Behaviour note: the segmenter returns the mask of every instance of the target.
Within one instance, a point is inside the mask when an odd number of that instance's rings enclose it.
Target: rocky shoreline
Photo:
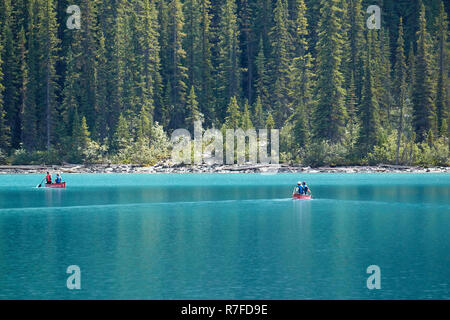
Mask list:
[[[69,164],[57,166],[33,165],[7,166],[0,166],[0,174],[43,174],[47,171],[75,174],[136,174],[150,174],[191,173],[195,174],[202,173],[260,173],[265,174],[288,173],[450,173],[450,167],[425,167],[403,166],[388,165],[368,166],[325,167],[314,168],[291,165],[264,165],[260,164],[256,165],[219,165],[209,166],[205,165],[187,166],[174,166],[169,163],[162,163],[152,166],[128,165],[115,165],[111,164],[97,165],[75,165]]]

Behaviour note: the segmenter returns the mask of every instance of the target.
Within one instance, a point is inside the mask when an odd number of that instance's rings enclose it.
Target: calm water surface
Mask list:
[[[64,175],[69,187],[65,190],[47,190],[34,188],[43,177],[34,175],[0,175],[0,299],[450,299],[450,174],[358,174],[206,175]],[[290,195],[297,180],[307,180],[316,198],[310,201],[292,201]],[[81,291],[71,291],[66,288],[66,268],[71,265],[81,266]],[[381,269],[381,290],[368,291],[366,268],[377,264]]]

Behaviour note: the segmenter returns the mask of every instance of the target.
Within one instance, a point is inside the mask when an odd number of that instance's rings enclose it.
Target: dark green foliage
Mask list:
[[[6,121],[6,113],[3,106],[4,106],[4,101],[3,97],[4,87],[2,83],[3,77],[4,76],[2,70],[3,63],[2,59],[1,54],[0,55],[0,151],[5,152],[9,149],[10,143],[10,129]],[[0,43],[0,53],[2,52],[2,46]]]
[[[280,128],[282,159],[312,164],[362,164],[384,162],[404,164],[448,163],[449,128],[448,91],[448,13],[450,8],[449,1],[389,0],[117,0],[0,0],[0,163],[100,162],[105,161],[150,164],[167,157],[168,147],[166,133],[179,128],[192,129],[193,120],[204,120],[204,127],[229,128]],[[382,29],[368,32],[366,7],[373,4],[380,5],[382,10]],[[82,13],[81,30],[67,30],[67,6],[78,4]]]
[[[449,114],[448,85],[448,64],[450,55],[448,53],[448,21],[443,2],[441,2],[439,16],[437,20],[438,32],[438,43],[437,50],[438,72],[437,91],[436,102],[437,124],[438,134],[444,137],[448,135],[448,120]]]
[[[419,24],[419,29],[417,33],[417,51],[415,59],[414,80],[414,90],[412,94],[414,108],[413,121],[414,129],[417,135],[417,141],[421,142],[425,140],[428,132],[436,130],[436,116],[434,98],[434,92],[432,63],[431,38],[427,30],[425,15],[425,8],[422,3],[420,7]]]
[[[394,108],[397,112],[397,141],[396,160],[396,164],[399,164],[401,138],[404,133],[404,125],[405,107],[407,95],[407,85],[406,81],[407,77],[407,67],[406,62],[404,42],[403,35],[403,22],[401,17],[399,26],[395,60],[394,77],[394,95],[396,99],[394,103],[396,108]]]
[[[359,111],[361,120],[361,126],[358,144],[361,154],[364,156],[368,154],[378,142],[380,132],[379,106],[375,84],[375,74],[377,70],[374,68],[376,65],[376,57],[373,52],[374,48],[374,44],[376,44],[375,34],[377,31],[368,31],[368,38],[369,44],[367,48],[365,74],[363,89],[363,95]]]
[[[341,70],[342,57],[344,40],[341,33],[342,19],[342,10],[340,6],[339,0],[321,0],[321,16],[318,27],[317,60],[317,106],[315,112],[314,119],[315,123],[314,134],[316,140],[328,140],[334,143],[340,142],[342,140],[344,133],[346,115],[345,104],[345,89],[343,88],[344,80]]]
[[[239,30],[237,20],[237,9],[235,0],[225,0],[222,5],[220,16],[220,20],[218,38],[217,78],[216,91],[217,106],[216,113],[220,119],[224,119],[226,115],[225,110],[231,98],[241,97],[241,74],[240,61]]]

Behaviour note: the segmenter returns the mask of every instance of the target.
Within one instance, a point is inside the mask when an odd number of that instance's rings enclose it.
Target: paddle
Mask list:
[[[41,188],[42,184],[46,178],[44,177],[40,183],[37,187],[37,188]]]

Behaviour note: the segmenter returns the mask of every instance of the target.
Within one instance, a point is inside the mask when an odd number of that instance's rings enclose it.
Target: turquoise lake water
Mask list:
[[[0,175],[0,299],[450,299],[450,174],[350,174],[206,175],[64,175],[69,187],[65,190],[47,190],[34,188],[43,177],[35,175]],[[311,201],[291,200],[290,195],[297,180],[307,180],[315,198]],[[68,291],[66,268],[77,264],[81,270],[81,290]],[[381,269],[381,290],[368,290],[366,268],[375,264]]]

